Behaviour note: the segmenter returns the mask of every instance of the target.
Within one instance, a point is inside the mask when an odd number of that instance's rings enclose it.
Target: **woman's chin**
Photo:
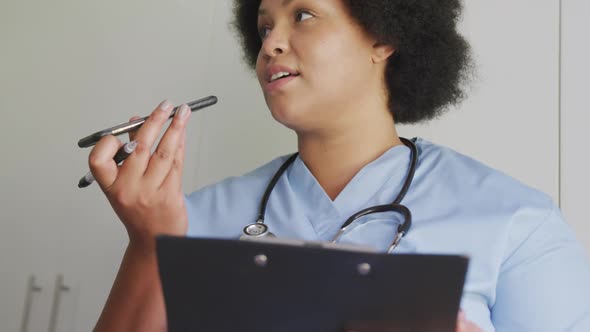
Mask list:
[[[300,129],[304,126],[305,119],[304,112],[300,111],[303,109],[297,109],[291,105],[286,107],[282,106],[280,107],[272,105],[273,106],[269,105],[270,110],[273,117],[276,121],[280,123],[286,127],[296,131]]]
[[[280,112],[271,110],[271,114],[275,120],[276,121],[288,128],[295,130],[297,126],[297,122],[293,115],[287,112],[282,111]]]

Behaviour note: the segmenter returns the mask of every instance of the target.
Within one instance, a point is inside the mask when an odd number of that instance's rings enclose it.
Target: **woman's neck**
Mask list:
[[[395,129],[392,116],[386,111],[369,118],[367,113],[362,115],[361,121],[349,121],[349,125],[323,130],[322,132],[298,133],[298,149],[302,160],[330,198],[334,200],[358,172],[365,166],[376,159],[392,147],[402,143]]]

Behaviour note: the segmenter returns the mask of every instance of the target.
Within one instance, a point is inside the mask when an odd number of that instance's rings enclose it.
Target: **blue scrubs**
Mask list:
[[[564,221],[559,210],[548,196],[470,158],[422,139],[417,139],[419,158],[414,180],[402,203],[413,212],[413,226],[394,253],[468,254],[471,258],[461,306],[467,317],[485,331],[590,331],[590,263],[571,229]],[[348,217],[365,207],[391,203],[400,190],[408,170],[411,150],[401,145],[392,148],[360,171],[334,201],[328,197],[299,157],[279,180],[269,200],[265,221],[278,237],[330,241]],[[243,176],[230,178],[186,196],[189,225],[188,236],[201,237],[238,238],[246,224],[255,222],[261,198],[272,176],[288,156],[283,156]],[[372,246],[381,251],[386,251],[396,231],[395,215],[370,215],[352,225],[339,241]]]

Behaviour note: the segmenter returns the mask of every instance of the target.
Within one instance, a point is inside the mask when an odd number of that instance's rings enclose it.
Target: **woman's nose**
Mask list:
[[[266,56],[270,57],[274,57],[278,55],[286,53],[289,49],[288,32],[282,31],[276,27],[270,31],[264,39],[262,47]]]

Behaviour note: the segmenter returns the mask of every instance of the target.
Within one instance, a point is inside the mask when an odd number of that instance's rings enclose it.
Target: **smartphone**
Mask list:
[[[95,145],[102,137],[109,135],[120,135],[138,129],[146,120],[148,116],[142,118],[106,129],[99,131],[81,139],[78,141],[78,145],[81,149]],[[186,104],[191,110],[193,112],[217,103],[217,96],[209,96]],[[172,111],[169,118],[173,118],[180,106],[176,106]]]

